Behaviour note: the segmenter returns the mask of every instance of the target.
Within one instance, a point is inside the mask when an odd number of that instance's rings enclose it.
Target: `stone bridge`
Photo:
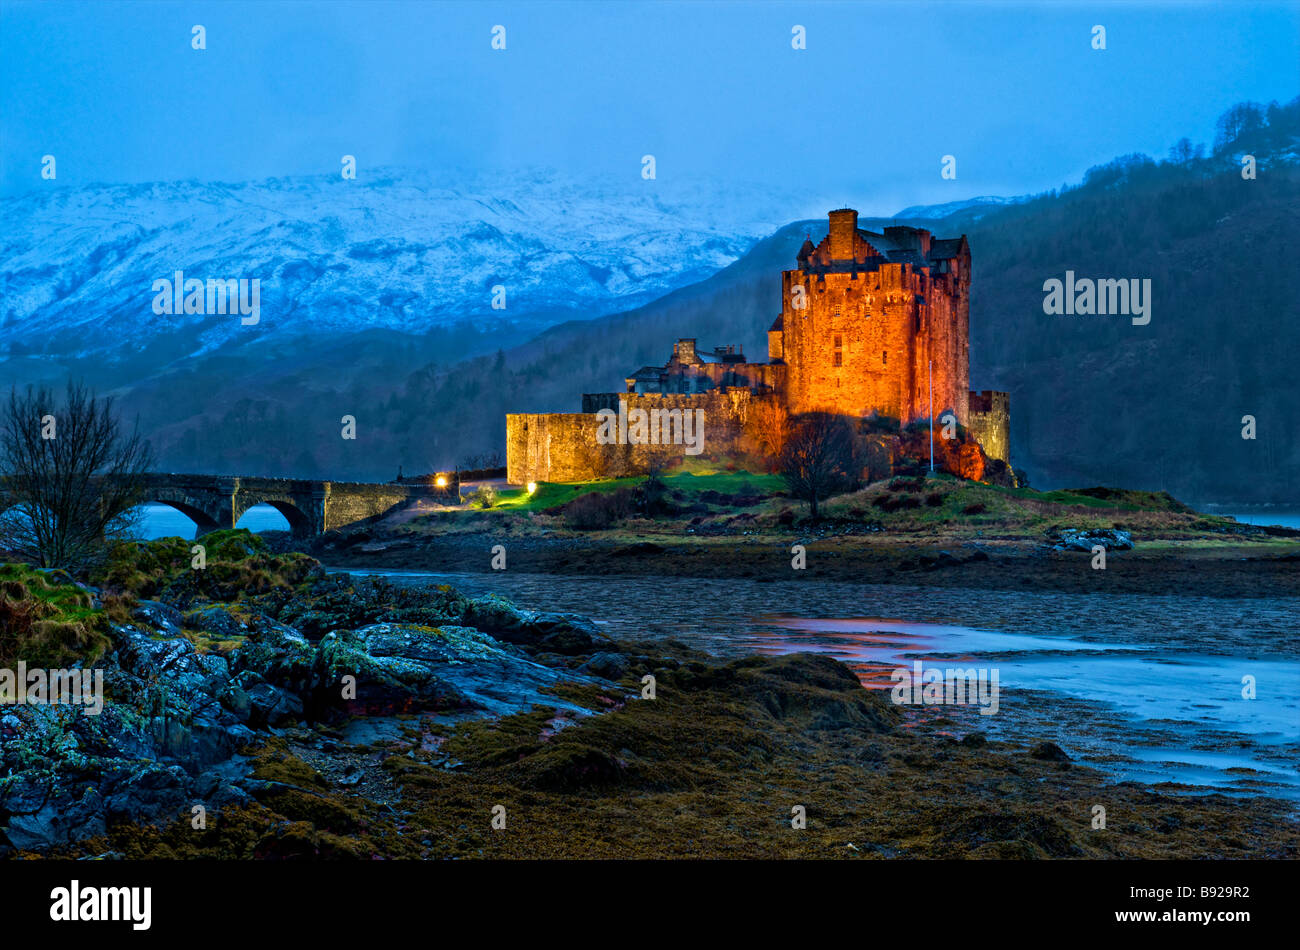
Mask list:
[[[440,474],[435,483],[417,482],[375,484],[259,477],[188,474],[152,474],[145,476],[145,492],[140,503],[157,502],[176,508],[196,523],[198,535],[235,526],[246,511],[258,504],[269,504],[286,518],[295,537],[310,537],[376,516],[419,499],[452,504],[459,502],[459,477],[455,472]],[[0,490],[0,509],[7,507],[5,494]]]
[[[459,480],[453,472],[438,477],[445,484],[409,483],[360,483],[237,476],[158,474],[146,476],[146,493],[142,501],[164,503],[184,513],[196,523],[198,534],[233,527],[247,510],[258,504],[269,504],[286,518],[295,537],[310,537],[379,515],[419,499],[452,504],[459,502]]]

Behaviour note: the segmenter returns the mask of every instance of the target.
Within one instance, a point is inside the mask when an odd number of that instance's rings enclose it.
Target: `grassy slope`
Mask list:
[[[89,593],[73,584],[62,572],[43,571],[21,564],[0,564],[0,665],[11,669],[20,660],[36,667],[62,668],[96,661],[111,646],[107,635],[108,619],[104,610],[95,607]]]

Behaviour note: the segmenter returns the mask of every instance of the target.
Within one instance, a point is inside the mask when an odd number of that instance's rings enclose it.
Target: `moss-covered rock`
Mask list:
[[[272,554],[262,539],[243,529],[210,533],[194,541],[173,537],[144,542],[119,540],[109,548],[103,563],[92,571],[91,581],[109,591],[126,593],[136,597],[161,599],[185,607],[197,601],[233,601],[277,591],[293,591],[311,579],[323,577],[324,571],[316,560],[300,553]],[[195,544],[203,546],[203,567],[194,566],[195,554],[191,551]]]

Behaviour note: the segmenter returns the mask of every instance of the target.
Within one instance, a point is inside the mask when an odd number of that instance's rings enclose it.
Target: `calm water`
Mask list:
[[[1278,526],[1296,529],[1300,529],[1300,512],[1270,512],[1266,513],[1232,514],[1225,515],[1245,524]]]
[[[144,539],[178,536],[187,539],[192,539],[196,532],[195,524],[190,518],[174,508],[163,504],[152,503],[140,506],[145,509],[139,533]],[[268,505],[257,505],[244,514],[237,526],[255,532],[274,530],[289,530],[288,522],[277,510]]]
[[[1300,598],[1227,600],[1205,597],[1096,596],[827,583],[503,574],[390,572],[373,572],[405,584],[449,583],[473,595],[496,591],[529,608],[581,612],[621,639],[676,639],[721,657],[806,651],[832,654],[853,668],[868,688],[890,688],[890,672],[921,660],[925,667],[997,669],[1000,692],[998,713],[983,717],[974,705],[906,708],[911,723],[944,717],[943,729],[957,735],[979,730],[994,738],[1055,741],[1073,757],[1123,780],[1208,787],[1235,794],[1268,794],[1300,800],[1300,647],[1295,627]],[[1257,699],[1242,698],[1244,676],[1255,677]]]
[[[175,509],[163,504],[151,503],[143,506],[145,513],[140,536],[148,539],[171,536],[191,538],[195,535],[195,527],[188,517]],[[244,514],[238,525],[255,532],[273,530],[289,530],[289,525],[283,516],[270,505],[257,505]],[[1264,514],[1228,514],[1243,523],[1261,525],[1275,525],[1300,529],[1300,512],[1272,512]]]

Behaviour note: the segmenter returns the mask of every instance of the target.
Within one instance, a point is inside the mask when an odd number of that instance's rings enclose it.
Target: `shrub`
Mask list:
[[[632,492],[625,487],[613,492],[591,492],[581,495],[564,507],[565,522],[571,527],[581,530],[595,530],[607,528],[627,517],[633,509],[635,500]]]
[[[919,499],[911,495],[891,495],[887,494],[874,498],[872,505],[886,512],[892,512],[902,509],[910,509],[919,508],[921,504]]]
[[[652,518],[658,515],[672,515],[678,513],[679,509],[670,499],[667,486],[657,475],[652,474],[643,481],[635,490],[634,499],[639,510],[645,517]],[[675,493],[680,500],[680,493]]]
[[[144,542],[117,542],[110,547],[106,559],[91,572],[91,582],[109,592],[119,592],[141,598],[155,598],[165,593],[174,600],[201,597],[231,602],[245,595],[257,595],[276,588],[294,588],[321,572],[317,561],[301,553],[270,554],[264,540],[244,529],[212,532],[193,541],[173,537]],[[193,569],[191,547],[196,544],[204,546],[206,565],[204,569]]]
[[[470,501],[473,506],[483,509],[490,509],[496,504],[497,496],[495,489],[487,485],[479,485],[470,496]]]
[[[890,492],[918,492],[924,489],[926,481],[924,476],[917,476],[914,478],[895,478],[891,480],[887,487]]]

